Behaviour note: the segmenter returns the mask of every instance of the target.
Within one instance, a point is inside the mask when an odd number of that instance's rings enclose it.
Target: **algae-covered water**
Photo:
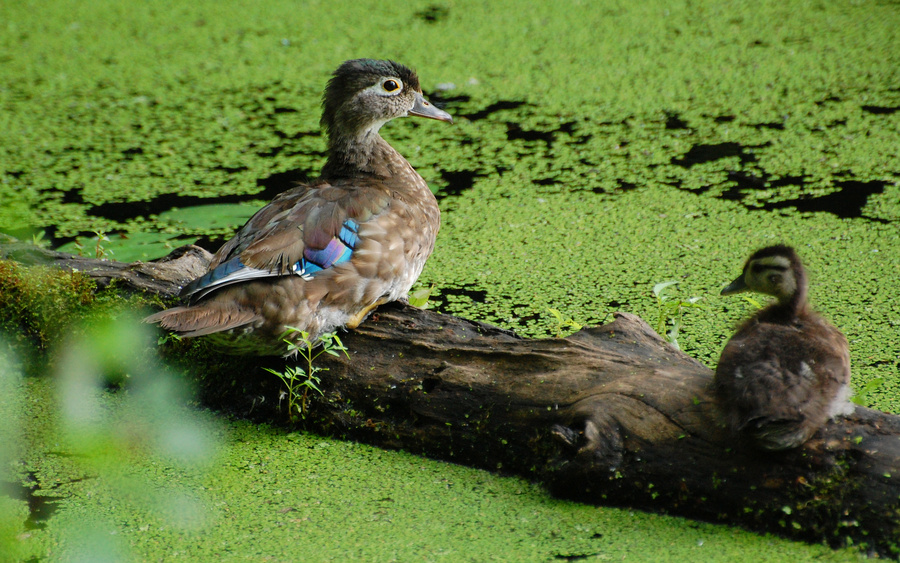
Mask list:
[[[344,59],[364,56],[395,59],[417,68],[427,95],[455,116],[455,125],[408,119],[391,122],[382,133],[423,175],[441,200],[442,229],[421,283],[434,286],[437,309],[498,324],[537,338],[557,333],[550,307],[580,324],[598,324],[620,309],[654,321],[658,312],[652,285],[676,279],[673,298],[702,297],[703,308],[686,310],[677,341],[686,351],[711,367],[735,323],[753,308],[746,300],[716,296],[754,248],[782,241],[796,246],[811,272],[811,302],[846,333],[851,343],[854,387],[864,405],[900,414],[900,306],[895,296],[900,267],[900,12],[892,2],[513,2],[96,2],[52,1],[0,5],[0,230],[70,250],[127,260],[154,258],[195,239],[213,249],[261,205],[293,182],[316,175],[325,158],[317,105],[328,74]],[[34,484],[31,500],[16,500],[3,536],[27,558],[76,558],[81,538],[103,537],[112,559],[320,560],[350,556],[366,560],[543,560],[572,557],[661,560],[854,558],[854,552],[839,552],[682,520],[560,502],[527,483],[395,453],[202,414],[216,450],[201,465],[168,465],[150,455],[129,457],[123,470],[70,463],[73,446],[55,439],[52,381],[28,378],[5,406],[19,422],[18,449],[0,450],[13,463],[12,480]],[[111,485],[123,471],[139,489],[177,487],[176,512],[197,516],[179,520],[153,495],[128,502],[130,488]],[[123,397],[103,391],[101,404],[113,410]],[[59,495],[53,506],[33,499]]]

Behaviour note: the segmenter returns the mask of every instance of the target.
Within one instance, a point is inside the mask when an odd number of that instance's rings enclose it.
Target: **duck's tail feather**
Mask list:
[[[258,313],[244,309],[219,307],[214,303],[206,303],[199,306],[177,307],[161,311],[145,318],[143,322],[152,323],[157,323],[161,328],[175,332],[184,337],[196,337],[238,328],[260,320]]]

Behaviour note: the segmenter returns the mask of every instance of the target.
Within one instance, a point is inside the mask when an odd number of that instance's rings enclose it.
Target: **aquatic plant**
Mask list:
[[[105,245],[110,243],[110,239],[106,233],[102,230],[94,230],[95,237],[92,239],[94,242],[94,257],[98,259],[102,259],[110,257],[114,252]],[[79,238],[76,238],[74,245],[78,255],[80,256],[84,256],[84,245]]]
[[[656,332],[666,340],[679,349],[678,336],[682,326],[684,310],[690,308],[706,308],[698,303],[703,297],[692,297],[686,300],[676,299],[664,294],[665,290],[679,283],[678,281],[668,281],[654,284],[653,292],[657,302],[658,313],[655,328]],[[672,326],[667,331],[666,326]]]
[[[49,239],[45,238],[46,232],[45,230],[41,230],[37,232],[32,234],[31,239],[32,244],[40,248],[49,248],[52,243]]]
[[[861,389],[854,391],[854,395],[849,399],[855,404],[865,406],[869,406],[869,395],[874,391],[881,387],[885,382],[885,378],[881,377],[877,377],[866,383]]]
[[[552,329],[557,338],[562,337],[562,334],[565,329],[569,328],[576,332],[582,329],[583,325],[579,324],[571,318],[564,318],[562,314],[559,310],[552,308],[547,309],[555,319]]]
[[[411,306],[422,309],[427,309],[429,305],[429,300],[434,290],[435,286],[433,284],[426,287],[421,287],[409,293],[408,298],[408,302]]]
[[[341,351],[349,358],[348,351],[336,333],[323,334],[314,340],[310,340],[308,332],[289,327],[288,334],[300,334],[300,339],[285,337],[288,348],[288,353],[299,356],[305,361],[306,367],[296,366],[288,366],[285,370],[280,372],[270,368],[263,368],[280,378],[287,390],[281,396],[287,399],[288,415],[291,422],[295,422],[298,414],[301,418],[305,418],[308,411],[310,389],[324,396],[320,388],[321,380],[316,373],[329,370],[313,363],[323,354],[338,356]]]

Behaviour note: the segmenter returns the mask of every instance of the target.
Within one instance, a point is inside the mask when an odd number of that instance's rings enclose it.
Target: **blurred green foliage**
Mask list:
[[[4,339],[0,357],[0,391],[4,392],[0,420],[4,432],[0,458],[0,478],[5,488],[0,500],[8,508],[0,519],[0,552],[17,555],[11,560],[49,557],[55,560],[120,561],[135,558],[129,545],[115,534],[118,525],[101,506],[89,506],[93,494],[127,505],[134,517],[159,522],[187,533],[201,529],[207,519],[207,507],[197,489],[180,485],[181,478],[170,483],[151,482],[145,474],[147,463],[161,464],[177,474],[204,475],[211,467],[222,437],[219,425],[210,415],[189,406],[192,394],[184,379],[158,364],[152,351],[150,329],[129,313],[100,318],[95,315],[87,322],[72,321],[69,333],[54,342],[54,378],[21,378],[22,368]],[[80,516],[55,519],[53,536],[62,543],[54,544],[33,537],[36,531],[45,528],[60,506],[72,508]],[[45,387],[46,391],[35,392],[35,387]]]

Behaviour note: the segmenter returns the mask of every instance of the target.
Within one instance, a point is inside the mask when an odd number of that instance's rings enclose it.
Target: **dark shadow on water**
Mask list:
[[[852,180],[834,182],[839,190],[820,196],[802,195],[796,198],[781,201],[765,203],[761,206],[745,204],[748,209],[769,211],[793,208],[800,212],[826,212],[841,218],[861,218],[880,223],[889,223],[890,221],[875,217],[866,216],[863,211],[868,202],[869,196],[883,193],[886,186],[886,182],[876,181],[863,182]],[[735,181],[737,185],[723,192],[718,198],[743,203],[752,191],[789,186],[804,187],[807,182],[805,176],[788,176],[773,180],[763,174],[751,174],[745,171],[728,171],[729,179]]]
[[[666,111],[665,114],[666,118],[665,125],[665,129],[670,130],[690,129],[689,124],[681,118],[679,114],[675,112],[671,111]]]
[[[553,557],[555,560],[572,562],[585,560],[599,556],[602,552],[592,552],[590,553],[568,554],[557,554]]]
[[[507,122],[507,139],[511,141],[515,140],[536,141],[542,141],[546,143],[547,147],[550,147],[555,139],[556,131],[544,131],[523,129],[519,124],[511,122]]]
[[[458,170],[454,171],[446,170],[440,170],[441,176],[446,185],[440,189],[436,196],[438,200],[452,196],[457,196],[469,189],[473,188],[474,182],[477,178],[486,177],[486,173],[470,170]]]
[[[900,111],[900,106],[889,107],[869,105],[864,105],[860,108],[867,112],[878,115],[892,114],[896,112]]]
[[[806,176],[787,176],[774,180],[770,180],[767,176],[751,174],[745,171],[728,171],[728,178],[736,183],[737,185],[725,191],[719,197],[726,200],[741,201],[747,197],[746,191],[755,190],[760,190],[791,185],[798,186],[804,186],[806,183]]]
[[[637,184],[620,179],[616,179],[617,185],[611,192],[601,187],[595,187],[591,189],[592,192],[598,194],[619,194],[634,190],[639,186]]]
[[[833,182],[838,190],[822,196],[804,194],[792,199],[759,204],[749,199],[752,192],[787,186],[796,186],[802,188],[807,184],[807,176],[787,176],[775,179],[755,168],[752,172],[747,170],[727,170],[728,179],[737,184],[723,191],[717,198],[741,203],[748,209],[758,211],[771,211],[783,209],[794,209],[800,212],[826,212],[841,218],[861,218],[880,223],[888,223],[892,221],[865,215],[863,211],[868,202],[869,196],[883,193],[887,182],[846,180]],[[753,145],[742,145],[733,141],[717,144],[698,144],[680,157],[671,159],[672,164],[686,168],[731,157],[737,157],[741,166],[758,162],[753,150],[763,148],[771,144]],[[681,180],[673,180],[669,185],[700,195],[710,190],[714,185],[707,185],[696,188],[683,188]],[[777,123],[764,123],[753,126],[780,129],[784,127]]]
[[[429,24],[435,24],[446,20],[449,16],[449,12],[450,10],[448,6],[439,4],[431,4],[422,10],[415,12],[414,17],[423,21]]]
[[[506,110],[512,110],[528,104],[524,101],[506,101],[502,100],[491,104],[485,108],[476,112],[468,114],[460,114],[460,116],[471,121],[475,121],[483,119],[496,112]]]
[[[886,182],[874,181],[864,182],[851,180],[834,183],[840,190],[821,196],[802,196],[796,199],[763,204],[763,209],[768,211],[787,208],[793,208],[801,212],[828,212],[842,218],[864,218],[871,221],[881,223],[891,223],[887,220],[864,215],[863,210],[867,203],[869,196],[884,193]]]
[[[274,174],[268,177],[257,180],[256,184],[263,189],[255,193],[226,195],[215,197],[204,197],[172,193],[160,195],[148,201],[112,202],[92,206],[87,211],[88,215],[105,218],[117,222],[124,223],[142,217],[148,217],[176,209],[215,204],[236,204],[259,200],[270,201],[283,192],[307,181],[309,177],[306,171],[298,169]],[[45,239],[51,242],[52,247],[58,247],[73,241],[80,237],[92,237],[96,233],[85,231],[69,237],[56,237],[57,228],[53,226],[42,227]],[[63,192],[62,203],[86,205],[79,189]],[[225,242],[218,238],[210,239],[203,237],[199,245],[212,252]]]
[[[827,103],[831,103],[842,102],[841,98],[832,95],[825,98],[814,103],[818,106],[822,106],[826,104]]]
[[[449,95],[447,90],[434,90],[436,91],[426,92],[426,98],[437,107],[444,109],[449,105],[467,102],[471,99],[471,96],[465,94]]]
[[[270,200],[279,194],[298,185],[309,181],[311,176],[307,171],[297,169],[273,174],[266,178],[258,179],[256,184],[264,189],[248,199],[257,199]]]
[[[456,303],[466,300],[477,303],[484,303],[487,298],[487,291],[479,289],[474,289],[476,286],[472,284],[464,284],[458,288],[446,287],[440,288],[440,292],[429,297],[429,302],[432,309],[444,314],[455,314],[450,306],[451,302]]]
[[[307,180],[308,176],[304,170],[293,170],[274,174],[266,178],[257,180],[257,185],[263,189],[253,194],[236,194],[213,197],[173,194],[163,194],[147,201],[111,202],[93,206],[87,211],[89,215],[100,217],[119,222],[125,222],[141,217],[147,217],[165,212],[175,208],[184,208],[200,205],[241,203],[257,200],[271,200],[280,193]],[[77,190],[65,192],[62,203],[69,204],[85,204],[81,192]]]
[[[665,114],[666,119],[665,124],[665,129],[670,130],[692,130],[690,124],[682,118],[677,112],[671,111],[666,111]],[[763,122],[765,123],[745,124],[756,129],[765,129],[784,130],[785,126],[783,122]],[[729,123],[735,121],[736,117],[733,115],[726,115],[713,117],[706,115],[707,118],[711,117],[715,123]],[[722,145],[701,145],[694,148],[705,147],[716,147]],[[724,145],[732,145],[737,143],[724,143]]]
[[[785,128],[784,123],[776,122],[770,122],[766,123],[751,124],[753,125],[750,125],[756,129],[765,129],[763,128],[778,130],[784,130]]]
[[[41,485],[36,472],[28,471],[23,483],[6,482],[0,483],[0,491],[7,493],[10,497],[22,499],[28,504],[28,515],[24,524],[26,530],[46,529],[47,522],[58,510],[60,501],[66,497],[39,493],[45,490]],[[82,479],[68,482],[76,482]]]
[[[191,243],[200,247],[214,254],[224,244],[228,241],[228,237],[203,235]]]
[[[557,134],[562,133],[573,138],[569,143],[575,145],[584,144],[592,138],[592,134],[586,134],[582,135],[576,134],[576,122],[570,121],[561,124],[554,129],[544,131],[536,129],[524,129],[518,123],[512,122],[506,122],[507,130],[507,140],[511,141],[522,140],[528,142],[543,141],[549,149],[557,139]]]
[[[728,177],[737,184],[714,197],[720,199],[738,202],[751,211],[772,211],[784,209],[793,209],[799,212],[830,213],[841,218],[857,218],[888,225],[894,221],[867,215],[863,212],[870,196],[883,193],[887,183],[882,181],[862,181],[852,180],[838,181],[834,183],[838,190],[822,196],[803,194],[796,198],[764,203],[760,205],[750,198],[753,191],[789,186],[803,186],[807,183],[805,176],[788,176],[770,181],[766,175],[752,174],[745,171],[728,171]],[[701,195],[710,190],[714,186],[708,185],[698,188],[684,188],[681,180],[673,180],[662,184]],[[617,189],[614,193],[626,192],[628,184],[619,179],[621,190]],[[594,193],[609,193],[595,187]]]
[[[745,146],[735,142],[727,142],[717,144],[702,144],[693,146],[690,150],[681,157],[672,159],[671,163],[685,168],[689,168],[695,165],[730,157],[738,157],[742,164],[757,161],[756,156],[746,150],[749,148],[763,148],[769,144]]]

